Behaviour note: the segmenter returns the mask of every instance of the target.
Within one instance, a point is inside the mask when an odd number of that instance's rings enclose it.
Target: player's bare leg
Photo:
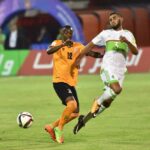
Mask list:
[[[76,113],[77,108],[77,104],[75,100],[73,99],[67,101],[67,105],[62,114],[61,118],[55,121],[49,125],[47,125],[46,124],[45,129],[50,135],[53,140],[58,142],[59,143],[63,143],[64,139],[63,138],[63,132],[62,132],[64,125],[74,119],[79,116],[79,113]]]
[[[75,126],[73,131],[75,135],[82,127],[84,127],[87,122],[92,118],[94,118],[99,114],[103,112],[104,110],[110,106],[113,100],[116,96],[118,94],[121,92],[121,88],[118,82],[116,83],[114,83],[110,85],[111,88],[108,87],[104,92],[103,95],[96,99],[93,104],[90,112],[85,116],[81,115],[80,117],[79,115],[78,122]]]
[[[56,140],[58,143],[62,143],[64,142],[63,135],[63,128],[65,124],[72,120],[75,116],[71,116],[76,109],[77,108],[77,104],[75,100],[74,99],[72,100],[73,99],[67,101],[67,105],[62,114],[61,118],[60,118],[58,126],[55,128],[54,128],[56,139]]]
[[[63,129],[64,125],[70,121],[78,115],[73,112],[76,110],[77,106],[76,101],[71,101],[73,100],[69,101],[68,100],[67,105],[63,112],[58,125],[58,127],[61,131]]]
[[[52,123],[45,126],[45,130],[49,133],[52,139],[52,140],[56,142],[56,138],[55,134],[54,129],[55,128],[58,126],[60,119],[57,120]],[[67,123],[76,118],[79,116],[79,113],[72,113],[69,117],[68,121],[65,123]]]
[[[79,113],[72,113],[69,117],[68,121],[65,123],[68,123],[72,120],[78,117],[79,115]],[[57,120],[50,124],[51,128],[54,128],[58,126],[59,124],[60,119]]]
[[[103,110],[104,112],[105,107],[103,105],[99,105],[97,102],[97,99],[95,99],[92,105],[91,111],[86,115],[84,116],[85,115],[80,115],[78,119],[78,122],[74,128],[74,130],[73,131],[75,135],[81,128],[85,126],[85,125],[91,118],[95,118],[96,117],[98,112],[101,113]]]

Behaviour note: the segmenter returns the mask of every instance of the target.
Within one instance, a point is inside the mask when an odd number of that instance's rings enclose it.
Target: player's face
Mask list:
[[[109,19],[109,23],[112,28],[116,30],[117,30],[118,28],[119,30],[122,25],[122,17],[116,14],[114,14],[110,16]]]
[[[62,35],[63,39],[68,40],[66,39],[71,39],[72,37],[73,31],[70,29],[65,29],[62,31]]]

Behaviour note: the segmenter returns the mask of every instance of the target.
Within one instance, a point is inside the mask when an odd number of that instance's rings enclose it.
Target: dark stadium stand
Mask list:
[[[149,46],[150,44],[150,19],[148,10],[146,8],[142,8],[138,7],[139,8],[132,8],[134,16],[135,30],[135,34],[137,41],[138,45],[143,46]]]
[[[79,17],[83,25],[83,30],[86,38],[86,42],[88,42],[103,29],[107,28],[108,23],[107,20],[110,12],[115,11],[117,11],[121,13],[124,18],[124,22],[123,27],[128,30],[132,31],[136,38],[137,44],[140,46],[149,46],[150,44],[150,5],[147,5],[147,7],[142,5],[138,6],[132,5],[134,6],[126,7],[115,7],[104,9],[94,9],[79,11],[80,10],[75,11]]]
[[[128,30],[133,31],[131,32],[135,35],[137,42],[137,44],[141,46],[149,46],[150,44],[150,1],[148,0],[128,0],[130,1],[125,0],[81,0],[80,3],[84,2],[85,4],[85,1],[88,3],[88,6],[86,5],[85,9],[80,9],[80,7],[75,9],[70,7],[72,9],[76,12],[80,19],[83,25],[83,29],[86,41],[87,42],[89,42],[92,38],[95,35],[105,28],[107,28],[107,19],[110,12],[115,10],[116,11],[120,12],[124,18],[124,20],[123,27]],[[72,5],[80,1],[78,0],[61,0],[64,2],[72,3]],[[91,32],[91,28],[92,26],[92,30]]]
[[[86,42],[89,42],[99,31],[99,21],[97,17],[92,13],[91,14],[89,13],[85,14],[79,14],[79,17],[82,21],[83,30]]]
[[[100,22],[99,27],[99,31],[103,31],[102,30],[107,28],[108,26],[108,17],[111,11],[112,10],[96,10],[98,11],[94,11],[95,15],[97,15],[98,18]]]

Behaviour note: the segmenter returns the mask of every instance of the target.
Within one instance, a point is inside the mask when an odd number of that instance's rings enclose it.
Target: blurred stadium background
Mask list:
[[[117,11],[121,12],[124,18],[124,28],[132,31],[136,38],[138,47],[140,52],[138,56],[129,56],[127,61],[127,65],[129,69],[129,72],[150,72],[150,59],[148,58],[150,54],[149,47],[150,49],[150,2],[146,0],[132,0],[128,1],[124,0],[10,0],[0,0],[0,24],[1,28],[0,37],[0,76],[29,75],[47,75],[51,74],[53,65],[51,59],[51,57],[46,55],[45,51],[47,47],[54,39],[58,38],[59,34],[59,30],[61,26],[68,24],[72,26],[74,30],[74,34],[73,39],[81,42],[85,44],[91,40],[94,36],[107,27],[107,17],[111,11]],[[86,58],[82,61],[80,73],[83,74],[97,74],[99,71],[101,60],[96,60],[90,59],[87,63]],[[13,31],[18,31],[13,37],[11,35],[11,42],[9,42],[10,36]]]

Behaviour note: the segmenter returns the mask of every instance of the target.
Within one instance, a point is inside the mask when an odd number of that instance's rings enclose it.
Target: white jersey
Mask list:
[[[109,30],[104,30],[97,35],[92,41],[95,45],[100,46],[105,46],[105,54],[103,58],[102,64],[102,68],[106,68],[108,67],[117,72],[122,74],[123,72],[123,75],[126,69],[126,57],[129,49],[127,44],[125,42],[121,42],[120,40],[120,36],[123,36],[136,47],[137,47],[136,44],[135,39],[133,35],[130,31],[126,30],[121,30],[117,31],[113,29],[107,29]]]

